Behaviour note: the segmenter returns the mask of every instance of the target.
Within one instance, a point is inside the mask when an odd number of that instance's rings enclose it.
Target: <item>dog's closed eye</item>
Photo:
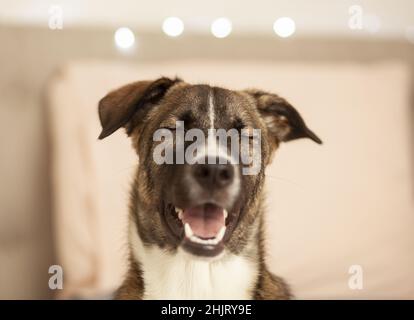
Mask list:
[[[234,122],[233,123],[233,128],[237,130],[239,132],[240,136],[249,137],[247,138],[252,139],[257,135],[255,132],[253,127],[248,124],[244,123],[240,118],[236,118]]]
[[[175,131],[177,128],[174,126],[162,126],[158,129],[164,129],[172,131]]]

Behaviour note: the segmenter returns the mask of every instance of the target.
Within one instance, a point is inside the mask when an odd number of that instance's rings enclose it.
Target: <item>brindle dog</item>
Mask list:
[[[264,192],[265,169],[280,143],[300,138],[309,138],[318,143],[322,142],[306,125],[299,113],[284,99],[275,94],[257,90],[235,91],[207,85],[193,85],[178,79],[163,78],[152,81],[140,81],[129,84],[107,94],[99,103],[99,116],[103,128],[99,140],[107,137],[119,128],[124,127],[139,158],[139,162],[131,192],[129,222],[129,270],[116,295],[117,299],[288,299],[292,297],[289,287],[282,279],[272,274],[267,268],[264,249]],[[208,137],[210,129],[260,129],[261,164],[259,172],[253,175],[243,175],[239,164],[157,164],[153,159],[154,150],[159,143],[153,139],[154,132],[161,128],[175,130],[175,121],[184,121],[185,129],[200,128]],[[223,154],[206,153],[206,157],[222,158]]]

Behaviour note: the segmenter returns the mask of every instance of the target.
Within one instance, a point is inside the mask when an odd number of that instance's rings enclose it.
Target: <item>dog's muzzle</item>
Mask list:
[[[238,166],[230,163],[226,163],[222,160],[218,159],[213,163],[209,163],[187,164],[184,173],[183,179],[187,194],[183,198],[177,199],[171,205],[174,209],[174,219],[166,217],[170,227],[176,234],[180,231],[180,244],[183,249],[195,255],[202,256],[215,256],[223,251],[226,240],[230,237],[233,230],[239,214],[239,209],[234,205],[239,194],[240,186],[240,170]]]

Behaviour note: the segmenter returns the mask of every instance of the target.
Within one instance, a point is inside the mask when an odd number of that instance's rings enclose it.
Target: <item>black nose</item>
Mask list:
[[[192,173],[197,182],[204,188],[223,188],[231,184],[233,180],[234,176],[234,167],[230,164],[219,164],[219,161],[216,161],[216,164],[194,164],[192,169]]]

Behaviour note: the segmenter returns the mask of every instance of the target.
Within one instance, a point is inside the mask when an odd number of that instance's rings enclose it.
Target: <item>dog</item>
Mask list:
[[[116,294],[116,299],[291,299],[292,295],[289,287],[283,279],[271,273],[266,264],[264,245],[264,193],[265,171],[280,143],[302,138],[308,138],[319,144],[323,142],[307,126],[298,112],[286,100],[275,94],[253,89],[238,91],[202,84],[190,84],[178,78],[163,77],[152,81],[140,81],[129,84],[111,92],[101,99],[98,106],[99,116],[102,129],[98,139],[104,139],[120,128],[125,128],[139,159],[130,195],[129,229],[129,268],[124,280]],[[234,129],[239,131],[253,128],[260,131],[260,168],[256,174],[242,174],[241,164],[204,163],[156,164],[153,156],[155,149],[162,142],[154,141],[154,133],[159,129],[177,130],[176,121],[182,121],[187,129],[197,129],[209,136],[210,129]],[[229,158],[227,150],[212,153],[206,148],[203,157]]]

